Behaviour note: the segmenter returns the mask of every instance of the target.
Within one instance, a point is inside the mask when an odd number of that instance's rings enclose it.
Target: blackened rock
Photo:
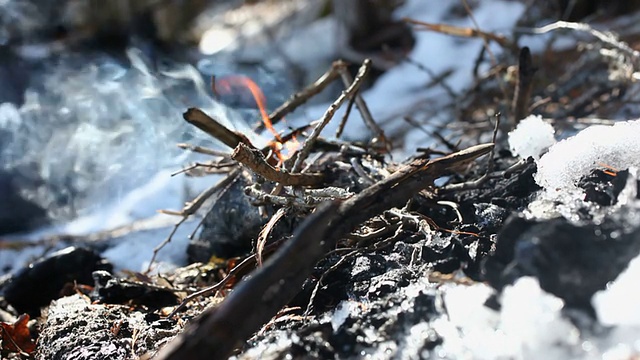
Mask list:
[[[76,294],[71,296],[64,297],[52,302],[42,320],[36,349],[32,359],[41,360],[72,359],[77,360],[124,360],[142,357],[145,353],[156,353],[159,347],[180,332],[182,328],[169,319],[156,320],[147,319],[148,312],[134,310],[127,306],[94,304],[84,296]],[[163,328],[158,328],[158,321],[162,321]]]
[[[194,239],[190,241],[187,251],[190,262],[208,262],[213,255],[223,258],[228,258],[245,254],[251,250],[251,244],[254,239],[268,219],[260,216],[258,208],[251,204],[243,189],[249,184],[244,176],[240,175],[225,189],[221,193],[205,217],[200,234]]]
[[[476,219],[475,223],[481,231],[495,233],[500,229],[505,218],[514,211],[520,211],[528,205],[536,192],[542,188],[535,182],[533,175],[537,172],[536,162],[530,161],[508,176],[490,179],[485,185],[477,189],[455,192],[450,195],[452,200],[459,205],[458,210],[464,219]],[[511,162],[503,165],[510,166]]]
[[[605,172],[596,168],[589,174],[581,178],[577,185],[585,190],[585,201],[592,202],[602,206],[608,206],[616,204],[618,196],[625,186],[629,174],[628,170],[620,171],[614,174]]]
[[[485,260],[483,268],[485,278],[495,289],[500,290],[522,276],[535,276],[539,281],[541,288],[563,299],[567,306],[591,311],[591,297],[597,291],[605,289],[607,283],[615,279],[628,265],[629,261],[640,253],[640,227],[623,231],[624,226],[609,217],[601,224],[574,225],[564,218],[559,218],[538,222],[515,216],[507,220],[503,229],[498,235],[495,252]]]
[[[535,162],[527,162],[521,169],[507,177],[497,178],[490,179],[486,185],[477,189],[453,193],[453,200],[461,205],[463,212],[465,203],[473,204],[484,203],[489,203],[497,205],[510,211],[519,209],[527,205],[532,194],[541,189],[539,185],[535,182],[533,175],[538,171]],[[472,205],[468,214],[463,213],[463,218],[473,218],[475,208]]]
[[[60,297],[61,291],[67,283],[76,283],[88,285],[93,285],[92,273],[97,270],[112,270],[112,265],[108,263],[93,251],[85,248],[70,247],[51,254],[45,258],[28,265],[10,277],[7,281],[0,285],[0,292],[11,305],[20,313],[28,313],[34,317],[40,316],[40,308],[48,305],[51,301]]]
[[[144,305],[152,309],[156,309],[177,304],[178,301],[175,293],[168,290],[159,289],[149,286],[143,283],[125,282],[113,277],[108,271],[100,270],[92,273],[95,284],[94,289],[90,296],[93,301],[110,304],[120,304],[129,303],[137,305]]]

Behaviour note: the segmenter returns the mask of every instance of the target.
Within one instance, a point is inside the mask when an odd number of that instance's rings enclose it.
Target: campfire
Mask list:
[[[9,1],[0,28],[10,39],[0,49],[10,55],[0,62],[0,79],[18,76],[12,59],[25,59],[28,81],[13,84],[11,97],[0,90],[1,207],[0,358],[160,359],[347,358],[637,358],[640,314],[633,289],[640,273],[638,147],[637,79],[640,72],[635,7],[597,6],[589,11],[579,0],[573,8],[499,1],[450,3],[436,8],[419,1],[369,3],[361,0],[324,2],[283,0],[210,4],[197,1],[180,13],[172,1],[95,15],[66,4],[37,16],[61,18],[57,30],[15,22],[35,15]],[[325,37],[328,28],[336,31],[335,46],[317,50],[311,43]],[[152,22],[155,33],[134,26],[142,17]],[[117,31],[106,25],[119,18]]]

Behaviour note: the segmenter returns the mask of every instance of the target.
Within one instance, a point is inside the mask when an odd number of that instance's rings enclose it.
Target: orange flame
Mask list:
[[[227,93],[233,93],[233,86],[235,85],[249,90],[258,108],[261,115],[262,121],[265,126],[273,135],[276,141],[270,143],[269,145],[272,149],[280,161],[286,160],[281,153],[283,145],[283,141],[279,133],[277,132],[272,123],[267,112],[266,102],[266,98],[263,92],[255,82],[248,77],[241,75],[232,75],[219,80],[213,77],[211,82],[213,91],[215,94],[219,94],[219,91],[222,90]],[[299,142],[294,137],[290,142],[285,145],[289,153],[292,153],[299,146]]]
[[[216,78],[212,79],[212,85],[215,93],[222,89],[226,92],[233,92],[233,86],[236,85],[242,88],[245,88],[249,90],[255,101],[260,113],[265,126],[274,136],[278,141],[282,141],[280,136],[273,126],[272,122],[270,121],[266,106],[266,98],[263,92],[260,88],[254,81],[247,77],[242,75],[232,75],[216,81]]]

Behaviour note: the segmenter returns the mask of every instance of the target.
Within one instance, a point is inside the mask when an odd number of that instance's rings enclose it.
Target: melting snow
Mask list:
[[[541,157],[538,163],[538,171],[535,177],[536,182],[548,191],[557,192],[577,189],[576,184],[579,179],[595,168],[606,169],[610,167],[619,170],[624,170],[630,167],[640,167],[640,120],[620,122],[612,126],[596,125],[589,127],[572,137],[561,141],[549,149],[548,153]]]
[[[508,143],[513,154],[525,158],[532,157],[537,160],[539,159],[544,150],[555,144],[554,131],[553,127],[548,123],[543,120],[541,116],[532,115],[520,121],[515,129],[509,133]]]
[[[628,268],[622,273],[618,277],[606,290],[596,293],[593,298],[592,302],[601,323],[605,325],[623,325],[636,327],[637,331],[640,332],[640,313],[639,309],[640,301],[640,291],[629,291],[636,288],[640,279],[640,256],[631,261]]]
[[[573,358],[572,354],[579,346],[579,333],[572,324],[562,317],[563,301],[541,290],[535,278],[525,277],[518,280],[514,285],[506,287],[501,297],[502,308],[499,312],[486,307],[484,303],[494,290],[482,283],[471,286],[453,285],[445,291],[445,302],[450,318],[434,320],[434,328],[445,338],[440,353],[444,358],[463,359],[564,359]]]

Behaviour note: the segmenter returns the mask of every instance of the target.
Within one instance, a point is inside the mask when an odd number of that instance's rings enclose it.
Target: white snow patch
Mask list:
[[[349,317],[350,314],[360,309],[360,303],[350,300],[344,300],[339,303],[335,310],[331,319],[331,325],[334,333],[340,329],[340,328]]]
[[[608,286],[606,290],[600,291],[593,296],[592,302],[600,322],[605,325],[621,325],[636,326],[640,331],[640,292],[634,290],[640,280],[640,256],[632,260],[626,270],[619,275],[617,279]]]
[[[445,340],[438,352],[441,357],[459,359],[502,359],[506,358],[519,359],[561,359],[572,358],[571,352],[577,350],[579,345],[578,331],[566,320],[562,317],[560,312],[563,306],[563,301],[541,290],[536,279],[527,277],[519,279],[513,286],[506,287],[501,298],[502,309],[499,313],[484,306],[484,302],[494,291],[483,283],[471,286],[453,285],[445,291],[445,303],[448,309],[449,319],[443,318],[435,320],[432,325]]]
[[[557,192],[577,190],[576,182],[583,176],[587,174],[593,169],[598,167],[604,169],[610,167],[621,170],[640,166],[640,120],[636,120],[617,123],[612,126],[595,125],[587,128],[571,138],[561,141],[549,149],[548,153],[541,157],[538,163],[538,171],[535,177],[536,182],[550,192]]]
[[[541,116],[537,115],[531,115],[520,121],[515,129],[509,133],[508,141],[512,153],[523,158],[533,157],[534,159],[538,160],[543,151],[555,144],[554,131],[553,127],[548,123],[543,120]]]
[[[579,331],[562,316],[561,311],[564,305],[562,300],[543,291],[539,286],[537,279],[528,277],[520,278],[513,286],[505,288],[503,295],[500,328],[512,340],[511,344],[518,348],[521,357],[527,359],[538,359],[544,351],[542,358],[551,359],[569,358],[567,351],[579,344]]]

